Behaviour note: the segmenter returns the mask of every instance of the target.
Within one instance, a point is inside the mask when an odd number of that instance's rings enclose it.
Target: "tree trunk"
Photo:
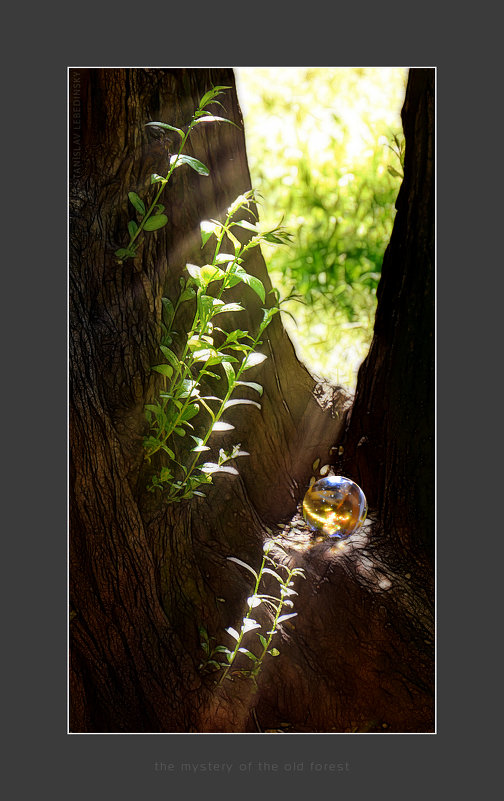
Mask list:
[[[230,418],[249,457],[239,460],[239,477],[217,476],[204,499],[170,505],[146,490],[150,468],[141,443],[148,430],[142,408],[155,397],[161,377],[150,369],[159,361],[163,296],[176,298],[179,278],[187,262],[203,264],[205,251],[200,249],[199,222],[221,217],[236,196],[250,188],[242,121],[231,69],[71,70],[70,303],[70,730],[77,732],[159,732],[275,730],[285,720],[293,731],[374,730],[423,731],[432,729],[432,600],[423,583],[431,576],[427,567],[412,577],[404,571],[419,551],[419,526],[404,522],[403,509],[420,498],[399,482],[401,525],[394,525],[393,484],[384,483],[385,502],[376,481],[370,482],[374,523],[338,550],[311,541],[302,526],[291,527],[317,459],[326,464],[341,436],[350,398],[340,389],[317,384],[300,363],[277,315],[263,336],[263,350],[268,359],[254,370],[264,389],[261,411],[229,410]],[[220,641],[226,640],[225,627],[238,625],[250,590],[249,574],[226,558],[232,555],[256,567],[260,563],[263,541],[284,522],[285,562],[305,567],[307,578],[298,589],[296,627],[285,623],[277,640],[281,655],[265,664],[257,689],[248,680],[236,680],[216,688],[212,675],[200,674],[199,625]],[[118,266],[114,251],[127,242],[128,190],[146,197],[151,172],[164,173],[172,141],[151,136],[145,123],[159,119],[179,127],[187,123],[201,96],[214,84],[232,87],[224,96],[225,115],[239,125],[203,125],[194,131],[188,152],[210,167],[209,178],[184,168],[176,171],[162,198],[169,225],[146,238],[137,258]],[[424,200],[416,138],[425,136],[423,117],[413,126],[406,118],[417,118],[428,94],[415,72],[405,106],[407,150],[406,174],[394,232],[403,215],[401,255],[407,276],[418,267],[403,258],[415,240],[416,214],[428,228],[430,211]],[[246,287],[246,312],[237,313],[229,325],[253,331],[261,315],[259,299]],[[272,288],[259,249],[251,251],[245,268]],[[412,343],[423,334],[421,310],[413,296]],[[421,401],[399,425],[417,425]],[[234,438],[215,436],[214,448],[234,444]],[[359,417],[353,411],[347,435],[349,444]],[[405,454],[390,463],[408,471]],[[420,348],[423,372],[431,351]],[[394,285],[381,293],[393,304]],[[386,416],[393,412],[392,393],[385,406]],[[428,516],[428,494],[418,511]],[[387,537],[372,539],[387,523]],[[397,318],[404,319],[403,300]]]
[[[402,114],[406,143],[404,180],[396,203],[397,213],[390,242],[385,254],[377,293],[378,301],[372,344],[359,372],[356,393],[342,447],[344,451],[341,469],[352,470],[363,485],[386,535],[405,557],[423,553],[432,560],[434,553],[434,514],[435,494],[434,479],[435,373],[434,267],[435,259],[434,224],[435,199],[434,136],[434,70],[412,69]]]

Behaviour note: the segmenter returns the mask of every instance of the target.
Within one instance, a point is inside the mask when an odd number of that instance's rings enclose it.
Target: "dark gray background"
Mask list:
[[[320,793],[347,799],[411,799],[483,795],[497,762],[491,732],[500,722],[495,702],[485,696],[493,679],[487,614],[499,586],[487,577],[493,559],[482,553],[482,530],[471,521],[468,494],[490,479],[491,466],[481,458],[481,415],[471,410],[485,402],[490,372],[474,339],[495,317],[488,312],[497,265],[498,205],[480,183],[494,174],[495,132],[487,115],[492,103],[488,37],[481,45],[479,68],[474,66],[478,24],[459,8],[456,18],[441,16],[442,6],[373,4],[339,8],[320,2],[301,6],[267,3],[225,7],[194,3],[179,14],[173,5],[121,7],[105,21],[105,4],[67,8],[54,31],[47,22],[44,5],[25,12],[16,29],[18,50],[4,70],[4,199],[12,212],[3,227],[4,325],[4,419],[8,442],[4,457],[9,511],[3,528],[6,637],[3,652],[7,742],[3,760],[19,790],[11,798],[128,799],[155,801],[181,793],[207,798],[270,795],[298,798]],[[437,66],[438,74],[438,734],[421,735],[67,735],[66,607],[67,563],[67,240],[67,66],[208,66]],[[233,762],[232,775],[191,776],[154,771],[154,762]],[[308,772],[309,762],[348,762],[351,770],[333,774]],[[278,762],[279,773],[239,772],[239,763]],[[304,772],[285,773],[283,765],[304,762]]]

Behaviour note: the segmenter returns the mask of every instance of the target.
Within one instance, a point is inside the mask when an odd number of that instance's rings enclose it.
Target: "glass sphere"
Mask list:
[[[367,512],[367,502],[363,491],[356,483],[349,479],[341,476],[329,476],[316,481],[308,490],[303,501],[303,513],[305,520],[312,530],[332,538],[345,539],[357,531],[363,525]]]

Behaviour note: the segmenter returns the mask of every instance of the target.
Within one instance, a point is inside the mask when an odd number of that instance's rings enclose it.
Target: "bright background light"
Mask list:
[[[247,67],[235,68],[238,96],[244,117],[247,152],[253,188],[261,195],[260,218],[262,228],[275,226],[283,219],[283,226],[295,236],[291,247],[262,248],[272,280],[284,297],[292,290],[301,294],[307,305],[291,302],[287,307],[296,319],[296,326],[288,315],[282,316],[299,356],[311,372],[326,377],[353,390],[359,365],[368,351],[372,333],[381,260],[392,229],[395,201],[400,184],[401,163],[391,149],[395,136],[402,138],[401,112],[408,68]]]

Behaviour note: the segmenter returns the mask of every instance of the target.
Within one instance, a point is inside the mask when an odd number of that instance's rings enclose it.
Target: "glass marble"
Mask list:
[[[306,522],[312,530],[332,538],[345,539],[349,537],[361,527],[365,520],[367,512],[367,502],[363,491],[356,483],[349,479],[341,476],[329,476],[316,481],[308,490],[303,501],[303,514]]]

